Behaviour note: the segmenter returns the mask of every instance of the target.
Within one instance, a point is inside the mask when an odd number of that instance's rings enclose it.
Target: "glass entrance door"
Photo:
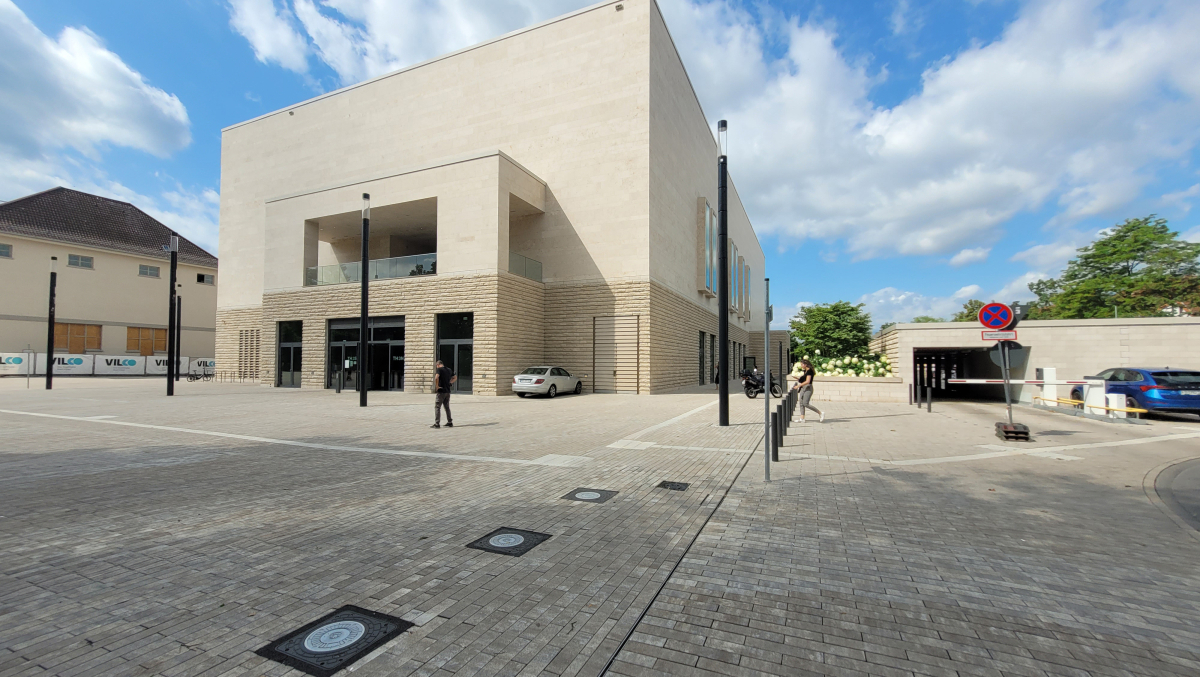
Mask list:
[[[389,390],[404,390],[404,382],[405,350],[404,343],[398,344],[391,344],[389,348],[388,374],[387,374]]]
[[[343,390],[356,391],[358,382],[358,343],[341,342],[331,345],[327,388],[339,388]]]
[[[279,350],[277,387],[301,387],[302,348],[299,344],[293,345],[281,344]]]
[[[437,315],[437,324],[438,358],[457,375],[457,380],[452,388],[452,392],[470,394],[473,390],[473,313],[455,313]]]
[[[452,388],[452,392],[470,394],[473,390],[473,345],[471,341],[451,340],[442,342],[439,346],[438,358],[458,377]]]
[[[282,321],[277,324],[278,347],[277,354],[276,387],[300,387],[301,383],[303,326],[302,321]]]
[[[371,374],[369,385],[370,390],[404,390],[404,342],[372,342],[370,347],[371,351],[369,367]]]
[[[400,390],[404,389],[405,331],[405,317],[370,317],[367,371],[360,369],[360,336],[359,321],[355,319],[330,320],[328,331],[329,346],[326,387],[355,392],[362,381],[370,390]]]

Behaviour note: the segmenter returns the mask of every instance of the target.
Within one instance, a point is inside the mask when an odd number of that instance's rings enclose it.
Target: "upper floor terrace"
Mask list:
[[[504,154],[495,150],[401,171],[394,174],[303,192],[266,201],[264,288],[269,291],[359,282],[361,278],[361,194],[371,194],[368,280],[379,280],[435,275],[483,274],[506,271],[542,282],[542,262],[522,251],[522,244],[536,241],[545,223],[546,183]]]

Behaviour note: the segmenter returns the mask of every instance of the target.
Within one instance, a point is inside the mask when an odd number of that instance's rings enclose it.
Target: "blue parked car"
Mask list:
[[[1121,394],[1125,396],[1125,406],[1129,408],[1139,408],[1154,412],[1200,414],[1200,371],[1164,368],[1118,368],[1107,370],[1086,378],[1097,378],[1106,380],[1107,392],[1111,394]],[[1077,385],[1071,392],[1072,399],[1083,400],[1083,388]]]

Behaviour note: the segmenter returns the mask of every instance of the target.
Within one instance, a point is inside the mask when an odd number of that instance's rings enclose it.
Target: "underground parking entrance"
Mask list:
[[[927,397],[931,389],[934,400],[956,401],[1004,402],[1003,386],[996,384],[971,384],[949,383],[957,379],[979,379],[998,380],[1004,378],[998,355],[993,346],[971,346],[967,347],[934,347],[913,349],[913,370],[911,381],[920,391],[922,401]],[[1029,349],[1024,347],[1010,351],[1010,379],[1024,379]],[[1013,386],[1013,400],[1017,400],[1020,386]]]

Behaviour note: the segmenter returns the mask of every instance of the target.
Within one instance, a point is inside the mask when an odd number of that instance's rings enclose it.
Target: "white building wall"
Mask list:
[[[0,316],[0,352],[19,352],[28,346],[44,351],[47,337],[50,256],[57,256],[56,322],[102,325],[102,353],[120,355],[126,352],[126,326],[166,327],[168,323],[169,261],[69,244],[23,238],[2,234],[0,242],[13,245],[13,258],[0,258],[0,283],[4,300]],[[185,355],[211,357],[214,353],[217,286],[196,283],[197,273],[217,274],[217,269],[180,264],[178,270],[179,293],[183,296],[183,350]],[[94,257],[94,269],[73,268],[67,265],[70,253]],[[139,264],[159,266],[160,278],[139,277]]]

